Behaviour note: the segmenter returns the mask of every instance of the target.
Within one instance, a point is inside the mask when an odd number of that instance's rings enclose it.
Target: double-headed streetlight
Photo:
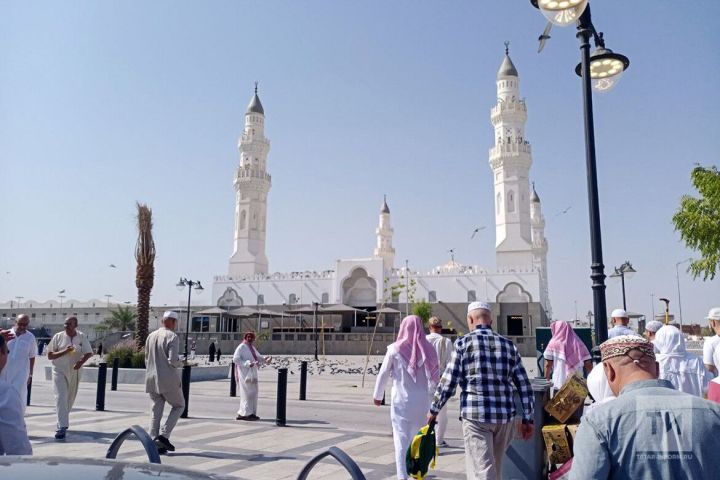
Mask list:
[[[625,261],[620,267],[614,267],[614,273],[611,274],[610,277],[617,278],[621,278],[622,289],[623,309],[627,311],[626,301],[625,278],[631,278],[636,271],[632,266],[632,265],[629,261]]]
[[[200,281],[194,281],[181,277],[179,281],[176,285],[178,290],[182,291],[186,287],[188,287],[188,295],[187,310],[186,325],[185,346],[184,355],[185,361],[187,361],[188,355],[188,341],[190,318],[191,313],[190,311],[191,297],[191,293],[193,288],[198,291],[204,290],[202,286]]]
[[[581,62],[575,70],[582,80],[586,153],[586,161],[590,225],[591,251],[591,272],[596,340],[598,344],[607,340],[607,316],[605,292],[605,278],[603,261],[595,148],[594,125],[592,103],[592,89],[605,92],[615,86],[621,75],[629,67],[629,60],[625,56],[617,54],[606,48],[602,33],[597,32],[591,20],[590,7],[587,0],[530,0],[533,6],[539,9],[553,25],[565,26],[575,22],[577,29],[576,37],[580,40]],[[590,39],[594,40],[596,50],[590,54]]]

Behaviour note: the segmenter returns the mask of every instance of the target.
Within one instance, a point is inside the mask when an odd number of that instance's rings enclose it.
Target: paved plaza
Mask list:
[[[274,422],[277,372],[269,367],[260,372],[259,422],[243,422],[234,420],[240,399],[229,397],[229,379],[192,383],[188,419],[181,419],[170,438],[178,450],[161,458],[164,464],[250,480],[296,478],[303,465],[315,455],[330,446],[337,446],[350,455],[360,466],[368,479],[374,480],[395,478],[394,454],[388,406],[376,407],[371,404],[375,375],[367,375],[363,389],[360,374],[308,375],[307,401],[299,401],[299,368],[291,365],[288,382],[287,427],[277,427]],[[105,412],[95,411],[96,384],[81,383],[76,406],[72,411],[67,439],[63,442],[54,440],[55,416],[51,383],[38,374],[32,392],[32,405],[27,409],[26,420],[35,455],[104,458],[107,448],[117,434],[134,423],[148,429],[150,403],[143,385],[118,384],[118,391],[113,392],[107,387]],[[456,396],[449,404],[451,418],[447,435],[449,447],[441,450],[436,468],[428,478],[451,479],[466,478],[460,423],[452,420],[458,416],[459,402]],[[312,479],[347,479],[347,475],[333,459],[326,459],[310,474]],[[147,462],[147,457],[139,442],[129,439],[121,448],[118,458],[125,461]],[[40,356],[35,372],[40,373],[48,360]],[[377,364],[380,358],[373,358],[371,365]]]

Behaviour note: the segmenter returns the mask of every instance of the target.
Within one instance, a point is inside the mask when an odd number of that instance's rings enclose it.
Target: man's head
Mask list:
[[[29,316],[26,314],[21,314],[16,318],[15,327],[15,335],[19,336],[27,332],[29,326],[30,320]]]
[[[655,359],[653,344],[647,340],[635,335],[622,335],[608,340],[600,345],[604,371],[611,389],[617,397],[625,386],[638,380],[649,380],[658,378],[659,367]]]
[[[620,325],[627,326],[629,322],[629,318],[627,312],[623,309],[616,309],[612,311],[611,316],[612,320],[612,324],[616,326]]]
[[[65,333],[71,336],[75,336],[78,323],[78,322],[77,318],[73,316],[70,316],[65,319],[64,326]]]
[[[8,352],[7,343],[6,345],[5,339],[1,334],[0,336],[0,372],[2,371],[5,366],[7,362]]]
[[[256,336],[254,332],[250,331],[249,331],[244,334],[243,338],[246,343],[251,344],[255,341]]]
[[[178,316],[176,312],[168,310],[164,312],[162,322],[164,327],[170,330],[175,330],[177,324],[177,320]]]
[[[720,307],[717,307],[710,309],[707,319],[710,327],[714,330],[716,334],[720,335]]]
[[[658,330],[663,327],[663,323],[654,319],[653,321],[648,322],[645,328],[644,334],[645,338],[649,341],[653,341]]]
[[[441,333],[442,331],[442,321],[439,317],[435,316],[434,316],[429,319],[428,323],[428,327],[431,332],[436,333]]]
[[[491,308],[489,304],[484,302],[473,302],[468,305],[467,323],[470,331],[474,330],[479,325],[485,325],[490,326],[492,322]]]

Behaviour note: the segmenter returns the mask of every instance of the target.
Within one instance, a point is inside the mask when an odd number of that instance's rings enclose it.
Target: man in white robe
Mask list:
[[[252,421],[259,420],[257,414],[258,390],[258,368],[270,362],[272,357],[263,357],[254,346],[255,336],[254,332],[247,332],[244,336],[244,340],[236,349],[233,356],[233,362],[235,366],[235,373],[237,382],[240,392],[240,405],[237,415],[236,420]]]
[[[712,378],[711,374],[707,371],[700,358],[687,352],[683,335],[678,328],[671,325],[665,325],[656,332],[654,344],[657,349],[656,360],[659,365],[659,379],[669,380],[676,390],[694,395],[699,397],[703,397]]]
[[[428,327],[431,333],[426,338],[433,346],[438,355],[439,366],[439,370],[442,374],[450,360],[453,349],[452,341],[441,334],[442,330],[442,321],[439,317],[433,316],[428,320]],[[437,417],[436,442],[438,446],[447,446],[445,439],[445,434],[448,422],[447,405],[440,410]],[[431,401],[435,390],[431,390]]]
[[[64,330],[54,335],[48,346],[48,358],[53,364],[52,376],[58,421],[55,439],[64,440],[69,426],[69,413],[74,403],[78,390],[82,366],[93,354],[92,348],[85,334],[77,330],[78,322],[77,317],[71,316],[65,319]]]
[[[30,319],[27,314],[21,314],[17,316],[15,326],[10,330],[14,338],[7,343],[9,351],[8,361],[5,367],[0,374],[0,379],[4,380],[8,383],[17,391],[20,396],[24,415],[27,399],[27,389],[32,377],[37,353],[37,344],[35,336],[28,329]]]

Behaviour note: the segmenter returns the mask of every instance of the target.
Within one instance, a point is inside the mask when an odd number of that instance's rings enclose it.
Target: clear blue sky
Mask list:
[[[211,285],[213,274],[225,274],[232,245],[234,170],[238,163],[236,146],[254,81],[258,79],[271,143],[268,249],[271,271],[332,269],[334,259],[371,255],[382,193],[388,193],[399,263],[406,259],[423,271],[448,260],[447,248],[456,248],[458,261],[494,268],[494,233],[491,228],[470,241],[473,227],[493,224],[493,193],[487,150],[494,141],[488,113],[495,100],[495,75],[508,39],[529,110],[526,134],[533,147],[532,179],[536,181],[548,226],[550,292],[556,318],[573,318],[575,300],[581,317],[591,308],[589,237],[580,84],[573,70],[580,56],[573,28],[554,29],[544,52],[538,56],[536,39],[546,22],[526,1],[311,1],[156,1],[0,2],[0,173],[2,181],[0,298],[50,299],[62,288],[72,298],[85,299],[112,294],[117,301],[134,300],[135,200],[146,202],[154,209],[157,258],[153,304],[175,303],[182,297],[173,286],[182,274]],[[628,308],[650,314],[652,293],[671,298],[676,308],[675,263],[690,256],[674,231],[670,219],[682,195],[693,192],[688,175],[694,163],[717,164],[720,60],[717,54],[720,2],[705,0],[685,9],[670,0],[595,3],[594,20],[611,48],[628,56],[632,63],[617,89],[595,99],[599,180],[605,263],[609,269],[629,259],[639,272],[627,284]],[[693,281],[681,270],[684,318],[697,321],[720,302],[720,282]],[[608,309],[621,303],[619,283],[608,280]]]

